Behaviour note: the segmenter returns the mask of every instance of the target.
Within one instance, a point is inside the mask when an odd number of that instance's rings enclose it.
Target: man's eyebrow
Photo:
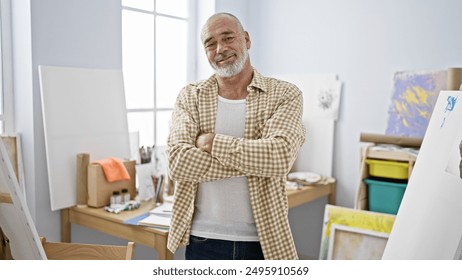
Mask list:
[[[210,37],[206,39],[203,43],[203,45],[205,45],[214,38],[212,37]]]
[[[236,33],[232,31],[225,31],[221,33],[220,32],[220,36],[224,36]],[[214,38],[212,37],[210,37],[206,39],[203,43],[205,45],[211,40]]]

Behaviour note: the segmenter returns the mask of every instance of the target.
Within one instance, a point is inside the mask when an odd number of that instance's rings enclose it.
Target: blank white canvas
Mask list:
[[[311,74],[287,75],[278,74],[273,77],[290,82],[296,85],[303,93],[303,121],[306,131],[306,139],[293,166],[296,171],[306,171],[315,172],[325,176],[332,176],[334,137],[335,122],[334,119],[322,118],[317,117],[313,112],[309,110],[313,101],[316,97],[317,90],[327,84],[331,84],[338,79],[335,74],[321,74],[317,75]]]
[[[48,174],[50,191],[51,209],[58,210],[76,205],[76,154],[81,153],[90,153],[90,161],[102,159],[109,157],[118,157],[122,159],[128,159],[130,155],[129,137],[122,70],[118,69],[93,69],[47,66],[41,65],[39,69],[40,82],[44,123]]]
[[[394,225],[384,252],[383,259],[455,259],[459,258],[457,251],[462,234],[462,180],[458,177],[446,172],[448,160],[454,150],[453,146],[461,128],[462,118],[462,91],[441,91],[437,100],[418,155],[412,174],[410,178],[395,221]],[[448,100],[451,96],[458,99],[452,111],[448,109]]]

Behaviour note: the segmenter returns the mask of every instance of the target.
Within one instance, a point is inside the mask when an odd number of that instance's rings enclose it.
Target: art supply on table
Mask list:
[[[113,193],[110,200],[111,204],[111,205],[116,204],[120,204],[122,203],[122,199],[121,195],[119,191],[113,191]]]
[[[162,204],[163,200],[163,189],[164,175],[162,175],[158,177],[156,190],[155,199],[156,205],[158,205]]]
[[[130,200],[130,195],[128,191],[129,190],[125,188],[121,190],[121,197],[122,203],[128,203]]]
[[[105,206],[104,209],[108,212],[117,214],[123,211],[127,211],[137,209],[140,207],[140,203],[138,201],[132,200],[125,203],[117,204],[112,204],[109,206]]]
[[[143,145],[139,150],[141,164],[150,163],[151,161],[153,150],[154,152],[155,145],[151,146],[153,147],[146,147],[146,149]]]

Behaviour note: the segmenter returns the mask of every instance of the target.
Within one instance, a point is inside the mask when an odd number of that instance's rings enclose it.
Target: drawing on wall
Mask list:
[[[324,218],[324,222],[321,240],[320,254],[319,259],[324,260],[328,258],[330,239],[332,236],[332,225],[343,225],[365,230],[366,230],[388,234],[391,232],[395,219],[395,215],[355,209],[327,204],[325,209]],[[371,253],[367,251],[362,252],[358,252],[364,255]]]
[[[320,107],[318,99],[318,94],[322,88],[329,88],[332,84],[336,85],[340,90],[341,86],[341,82],[335,74],[274,74],[275,77],[295,84],[303,93],[303,123],[308,134],[305,142],[300,149],[299,154],[294,164],[294,171],[306,171],[318,173],[327,176],[332,176],[334,139],[335,131],[335,119],[321,116],[319,114],[325,114]],[[337,117],[338,109],[336,114],[329,116],[333,117]],[[340,103],[340,95],[336,101]],[[332,112],[335,107],[331,107]],[[335,105],[335,101],[331,104]]]
[[[386,134],[392,135],[412,137],[423,137],[426,130],[437,99],[440,91],[446,89],[447,81],[447,70],[440,70],[442,71],[420,72],[405,71],[395,73],[393,80],[393,86],[391,102],[388,113],[389,113]]]
[[[331,80],[318,85],[316,89],[313,97],[315,102],[310,102],[310,111],[313,112],[313,116],[317,118],[337,120],[338,118],[339,107],[340,103],[341,83],[339,80]]]
[[[368,230],[347,226],[335,224],[331,224],[331,235],[329,243],[329,250],[327,259],[332,260],[381,260],[387,242],[389,234],[381,232]]]
[[[461,125],[457,134],[456,138],[451,146],[447,164],[445,171],[452,175],[453,175],[461,179],[462,179],[462,125]]]

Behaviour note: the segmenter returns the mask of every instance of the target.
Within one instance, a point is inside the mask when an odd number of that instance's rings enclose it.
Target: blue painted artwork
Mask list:
[[[447,100],[447,104],[445,110],[445,112],[452,111],[454,110],[455,105],[457,102],[458,97],[450,96],[448,96]]]
[[[445,90],[447,83],[447,71],[443,70],[442,71],[424,72],[397,72],[394,76],[392,98],[389,110],[389,116],[386,134],[391,135],[411,137],[423,137],[427,128],[432,113],[440,91]]]
[[[450,112],[452,112],[454,109],[458,100],[458,96],[448,96],[447,101],[445,108],[443,119],[441,123],[440,128],[443,128],[446,120],[446,118]]]

